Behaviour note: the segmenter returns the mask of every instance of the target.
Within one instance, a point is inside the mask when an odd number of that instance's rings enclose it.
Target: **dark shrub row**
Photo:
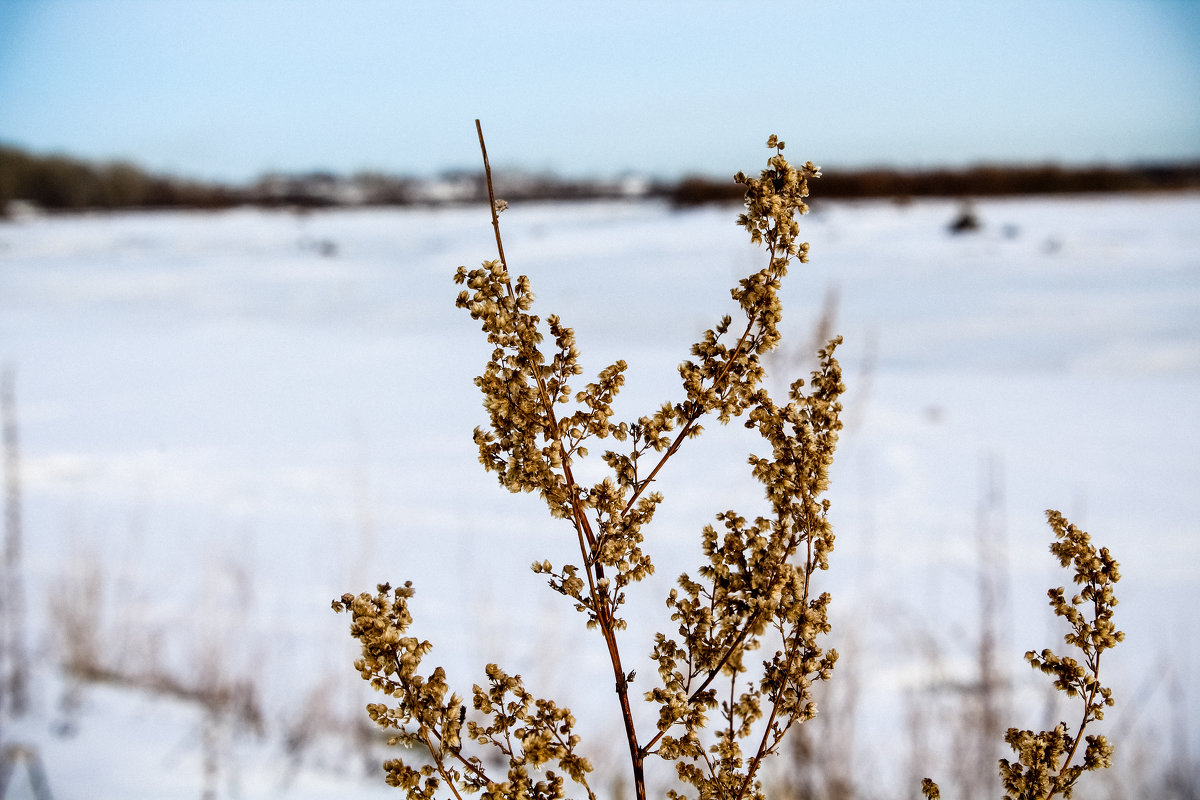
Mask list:
[[[887,169],[854,170],[824,170],[819,185],[821,198],[842,198],[975,197],[1009,195],[1182,190],[1200,188],[1200,163],[1121,166],[1069,167],[1054,165],[1026,166],[979,166],[955,170],[903,171]],[[690,176],[680,182],[669,195],[676,204],[683,205],[741,199],[740,188],[730,182]]]
[[[52,211],[103,210],[129,208],[223,208],[239,205],[306,207],[358,205],[423,205],[471,202],[487,199],[481,174],[455,172],[430,181],[367,172],[348,178],[322,172],[294,175],[268,175],[249,185],[238,187],[151,174],[128,162],[96,164],[60,155],[39,156],[11,147],[0,146],[0,217],[14,200]],[[957,170],[906,171],[886,169],[852,171],[829,169],[820,180],[821,198],[973,197],[1024,194],[1178,190],[1200,188],[1200,162],[1129,167],[983,166]],[[742,188],[731,180],[692,176],[673,183],[570,180],[553,176],[512,173],[501,177],[507,200],[580,200],[606,198],[665,197],[678,206],[741,200]]]
[[[97,165],[59,155],[36,156],[11,147],[0,146],[0,214],[12,200],[24,200],[44,209],[56,210],[112,209],[142,207],[191,207],[204,208],[225,207],[241,201],[240,193],[225,186],[186,181],[150,174],[131,164],[122,162]]]

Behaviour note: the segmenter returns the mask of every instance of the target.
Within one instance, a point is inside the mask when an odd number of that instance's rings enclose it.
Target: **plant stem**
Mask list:
[[[491,213],[500,262],[507,272],[507,265],[503,249],[499,226],[498,213],[496,206],[490,167],[486,151],[480,120],[476,118],[475,122],[483,159],[489,198],[489,206]]]
[[[590,555],[596,550],[597,540],[579,498],[579,490],[570,467],[570,459],[559,433],[558,424],[549,395],[535,360],[529,359],[533,365],[532,373],[538,388],[539,398],[547,416],[546,420],[550,435],[562,458],[563,474],[571,500],[573,522],[576,529],[589,585],[589,591],[614,672],[616,690],[619,700],[629,748],[637,800],[646,800],[643,755],[638,743],[634,721],[628,695],[628,686],[616,639],[615,620],[606,599],[600,597],[595,582],[604,577],[603,565],[594,562]],[[483,159],[492,219],[500,262],[507,274],[508,267],[504,254],[492,177],[480,120],[475,119],[476,127]],[[513,296],[513,289],[509,280],[508,293]]]
[[[667,450],[654,466],[649,475],[636,486],[622,513],[627,514],[647,487],[653,482],[656,476],[666,463],[679,449],[683,441],[687,438],[694,426],[701,416],[706,413],[704,409],[694,409]],[[749,320],[746,328],[719,375],[714,380],[714,386],[718,385],[727,375],[736,356],[740,355],[743,348],[758,317],[754,317]]]
[[[1051,789],[1045,800],[1052,800],[1059,792],[1067,787],[1062,785],[1062,781],[1067,774],[1073,760],[1084,735],[1084,730],[1092,717],[1092,705],[1095,698],[1098,682],[1094,682],[1091,689],[1081,693],[1085,701],[1084,714],[1073,742],[1063,761],[1063,766],[1056,777]],[[1092,670],[1093,679],[1098,677],[1099,665],[1099,654],[1096,654],[1088,665]]]

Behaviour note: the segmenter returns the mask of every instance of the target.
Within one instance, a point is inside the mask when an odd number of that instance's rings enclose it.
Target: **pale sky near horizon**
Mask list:
[[[126,158],[152,170],[210,179],[244,181],[270,170],[354,172],[363,168],[423,176],[479,163],[473,120],[481,116],[493,165],[608,177],[629,170],[673,178],[691,172],[718,175],[760,166],[769,132],[786,139],[792,160],[810,159],[825,167],[961,165],[984,162],[1118,163],[1200,158],[1200,0],[987,0],[736,2],[414,2],[374,0],[0,0],[0,143],[94,159]]]

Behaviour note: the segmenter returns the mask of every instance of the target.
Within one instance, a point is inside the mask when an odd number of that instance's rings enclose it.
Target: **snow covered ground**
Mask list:
[[[599,764],[622,757],[603,653],[563,602],[527,571],[531,560],[569,561],[573,543],[530,496],[509,497],[477,463],[469,432],[485,419],[472,383],[490,350],[468,316],[454,307],[453,269],[493,257],[494,239],[485,209],[120,214],[0,222],[0,358],[15,370],[20,432],[29,648],[33,656],[32,713],[0,730],[0,739],[36,744],[56,799],[191,797],[212,784],[221,796],[314,798],[394,795],[363,764],[382,760],[384,749],[356,744],[367,690],[354,672],[346,619],[328,611],[333,596],[413,579],[417,630],[464,691],[495,660],[594,721],[584,741]],[[1046,723],[1041,682],[1021,661],[1024,650],[1062,645],[1044,591],[1069,579],[1050,557],[1043,510],[1057,507],[1113,551],[1123,567],[1118,621],[1129,637],[1104,666],[1119,703],[1104,722],[1128,771],[1146,754],[1197,756],[1197,599],[1200,565],[1200,195],[993,200],[975,204],[982,230],[951,236],[956,202],[821,203],[801,224],[812,258],[789,277],[779,383],[808,368],[815,321],[832,308],[848,390],[846,422],[831,494],[838,541],[829,575],[842,673],[857,687],[854,702],[833,693],[824,714],[854,713],[858,778],[864,791],[907,781],[906,702],[930,686],[932,669],[970,678],[981,576],[999,580],[999,665],[1015,686],[1009,724],[1036,728]],[[532,278],[542,316],[555,312],[575,328],[587,375],[620,357],[631,365],[617,411],[631,418],[677,396],[675,368],[695,338],[731,307],[727,289],[762,260],[725,206],[678,212],[660,204],[515,205],[502,219],[511,268]],[[642,608],[624,642],[633,667],[648,650],[669,581],[697,565],[697,531],[722,509],[760,512],[744,456],[760,444],[740,426],[714,427],[659,482],[667,501],[648,534],[659,572],[631,600]],[[67,639],[121,674],[173,676],[175,689],[71,684],[59,667]],[[181,687],[248,686],[254,712],[208,720]],[[940,777],[950,768],[935,758],[925,771]]]

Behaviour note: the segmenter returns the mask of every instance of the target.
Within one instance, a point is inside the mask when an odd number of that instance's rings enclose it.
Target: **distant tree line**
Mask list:
[[[0,217],[20,203],[45,211],[65,211],[170,208],[219,209],[242,205],[273,207],[323,207],[377,205],[434,205],[482,201],[487,196],[481,173],[451,172],[429,180],[367,171],[347,178],[327,172],[267,175],[250,184],[240,186],[188,180],[148,172],[129,162],[94,163],[61,155],[38,155],[13,147],[0,145]],[[917,171],[875,169],[854,171],[826,170],[819,182],[822,198],[949,197],[1200,189],[1200,162],[1121,167],[995,166]],[[606,180],[566,179],[551,175],[510,172],[497,175],[508,200],[579,200],[659,197],[679,206],[741,200],[741,188],[730,180],[694,176],[670,183],[634,177]]]
[[[211,208],[227,207],[243,201],[238,191],[224,186],[183,180],[151,174],[128,162],[116,162],[98,165],[60,155],[37,156],[12,147],[0,146],[0,214],[11,201],[24,201],[45,210],[73,210],[170,207]]]
[[[1200,162],[1149,165],[1070,167],[1058,165],[1016,166],[989,165],[958,169],[916,170],[873,169],[853,171],[824,169],[818,183],[821,198],[859,198],[970,197],[1067,193],[1168,191],[1200,189]],[[670,194],[675,204],[684,205],[740,199],[739,187],[727,181],[719,181],[704,177],[689,177],[680,182]]]

